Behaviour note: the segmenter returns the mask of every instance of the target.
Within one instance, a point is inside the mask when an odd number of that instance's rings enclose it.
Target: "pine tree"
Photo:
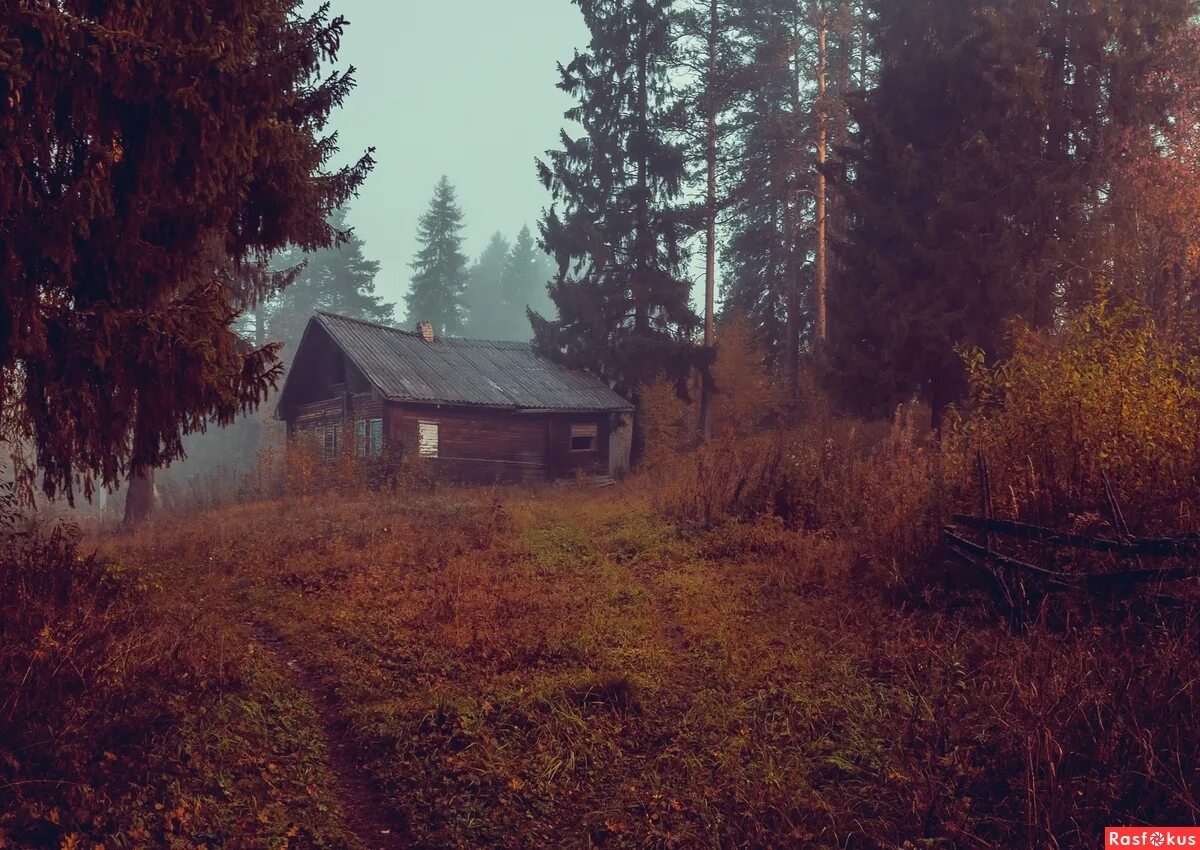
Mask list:
[[[729,236],[724,254],[725,274],[724,307],[727,313],[743,315],[758,328],[759,339],[773,362],[785,372],[794,395],[802,352],[817,350],[828,335],[824,295],[839,271],[827,249],[833,236],[840,235],[845,212],[828,189],[829,151],[846,143],[851,129],[845,104],[852,77],[850,69],[856,48],[854,11],[847,0],[741,0],[732,21],[739,34],[736,44],[742,67],[731,72],[737,94],[731,120],[737,153],[730,170]]]
[[[562,133],[562,146],[538,164],[542,181],[552,193],[553,203],[542,224],[542,242],[559,264],[550,294],[559,314],[557,320],[531,315],[537,344],[545,352],[571,366],[590,369],[629,396],[664,373],[682,384],[698,357],[690,336],[698,321],[689,304],[690,284],[684,277],[684,241],[691,229],[676,204],[686,172],[682,150],[667,131],[673,119],[668,73],[673,61],[670,0],[576,0],[591,35],[589,47],[561,69],[560,88],[579,102],[566,116],[587,128],[578,139]],[[634,451],[639,452],[639,434],[635,422]]]
[[[428,209],[419,222],[418,238],[421,246],[412,265],[414,272],[410,291],[406,297],[409,325],[425,320],[431,322],[439,335],[460,335],[464,328],[465,318],[464,291],[467,281],[467,258],[462,252],[463,215],[457,204],[455,190],[444,175],[437,185]]]
[[[365,258],[363,240],[346,225],[347,207],[341,207],[329,219],[329,225],[339,236],[339,242],[305,255],[293,251],[279,258],[278,264],[297,268],[293,282],[267,305],[267,324],[271,340],[284,343],[284,355],[290,359],[309,320],[316,311],[323,310],[357,318],[386,323],[394,319],[394,304],[384,302],[375,291],[375,280],[381,267],[378,262]]]
[[[503,300],[502,280],[512,246],[501,233],[497,232],[492,237],[488,245],[470,268],[465,293],[466,317],[466,332],[472,337],[484,339],[503,339],[507,338],[516,317],[507,310]]]
[[[542,315],[549,314],[553,307],[547,292],[547,286],[555,274],[554,266],[544,252],[539,249],[528,226],[523,226],[507,259],[501,281],[502,302],[504,315],[513,319],[510,329],[511,338],[519,340],[531,339],[532,332],[528,315],[530,311]]]
[[[799,58],[802,44],[799,9],[792,0],[741,0],[737,24],[744,34],[742,66],[738,74],[739,93],[732,117],[737,155],[730,168],[729,236],[724,253],[723,314],[743,316],[754,328],[773,365],[792,372],[800,349],[800,337],[809,322],[809,314],[799,315],[804,303],[798,294],[807,288],[803,258],[808,254],[811,232],[801,226],[807,203],[805,174],[810,160],[801,156],[806,149],[809,111],[804,101]]]
[[[143,3],[86,4],[86,14],[73,12],[81,4],[9,3],[0,22],[0,65],[0,135],[5,141],[0,165],[0,400],[6,440],[34,445],[37,455],[19,470],[28,484],[39,470],[46,495],[92,493],[97,482],[111,486],[127,475],[146,493],[148,472],[182,455],[182,435],[230,421],[262,400],[279,375],[274,348],[251,350],[231,327],[236,314],[259,294],[247,292],[241,269],[292,243],[313,250],[335,238],[324,217],[353,194],[371,166],[370,156],[331,174],[323,169],[336,153],[335,139],[321,135],[330,114],[353,87],[352,73],[321,76],[321,68],[336,57],[345,21],[303,12],[299,0],[231,0],[216,5],[195,0],[147,0]],[[149,503],[132,505],[137,519]]]

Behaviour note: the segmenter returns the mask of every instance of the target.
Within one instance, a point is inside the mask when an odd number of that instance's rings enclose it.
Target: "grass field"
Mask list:
[[[333,821],[329,826],[305,825],[288,846],[553,847],[1083,847],[1111,817],[1135,820],[1146,810],[1194,818],[1197,777],[1189,757],[1192,729],[1179,723],[1195,705],[1185,639],[1156,635],[1013,633],[984,616],[900,603],[835,541],[784,532],[771,522],[689,534],[661,520],[628,486],[604,491],[450,491],[416,498],[330,497],[252,505],[161,523],[135,535],[100,541],[104,558],[188,590],[175,601],[246,648],[258,703],[240,715],[285,727],[324,768],[293,755],[268,797],[286,810],[291,787],[305,787]],[[353,763],[330,769],[329,748],[345,746]],[[1153,695],[1174,688],[1174,702],[1152,706]],[[344,803],[368,795],[372,814]],[[278,814],[284,836],[299,821]],[[371,790],[338,788],[361,779]],[[320,710],[335,716],[321,732]],[[326,780],[304,782],[310,768]]]

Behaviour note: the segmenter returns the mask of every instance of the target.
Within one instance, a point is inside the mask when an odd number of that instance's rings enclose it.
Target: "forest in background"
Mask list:
[[[816,380],[845,413],[882,418],[913,397],[929,406],[935,429],[947,408],[967,402],[969,355],[976,351],[992,364],[1010,354],[1018,326],[1052,334],[1093,305],[1136,303],[1160,331],[1184,342],[1195,338],[1198,275],[1193,203],[1200,196],[1196,154],[1198,89],[1194,8],[1185,0],[1157,0],[1144,4],[1048,2],[906,4],[809,0],[660,2],[599,3],[584,10],[592,42],[560,67],[562,89],[576,100],[561,141],[537,166],[551,199],[536,237],[523,230],[514,244],[499,233],[473,263],[462,254],[462,214],[444,177],[421,223],[406,322],[428,317],[445,334],[535,340],[546,355],[600,375],[636,401],[642,386],[669,379],[703,409],[717,388],[705,374],[724,324],[745,321],[775,375],[790,388],[789,418],[803,418],[798,402],[805,380]],[[695,270],[704,269],[703,296],[696,299]],[[321,302],[293,300],[298,313]]]
[[[0,490],[0,843],[26,847],[358,847],[393,840],[435,846],[651,847],[1058,848],[1092,846],[1106,824],[1199,823],[1200,352],[1197,333],[1195,4],[1186,0],[957,0],[579,1],[591,41],[561,65],[561,88],[576,101],[560,144],[536,165],[551,198],[536,236],[493,240],[474,280],[499,282],[534,243],[553,261],[547,303],[524,316],[542,353],[595,372],[638,402],[637,471],[617,487],[448,488],[418,459],[358,459],[348,438],[331,466],[304,442],[254,449],[245,469],[192,482],[152,521],[152,474],[183,458],[191,438],[264,412],[288,357],[278,343],[318,304],[384,318],[393,311],[371,289],[377,269],[339,222],[374,163],[369,150],[336,169],[330,119],[355,82],[335,65],[346,21],[294,2],[159,3],[144,6],[24,3],[0,16],[0,301],[0,432],[18,474]],[[447,179],[429,205],[408,308],[448,333],[471,331],[472,266],[461,251],[460,214]],[[29,495],[80,500],[129,480],[126,531],[27,514]],[[692,308],[690,268],[705,268],[704,316]],[[361,820],[363,792],[380,818]]]

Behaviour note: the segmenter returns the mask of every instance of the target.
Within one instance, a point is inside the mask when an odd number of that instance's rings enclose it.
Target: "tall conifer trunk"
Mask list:
[[[129,476],[123,522],[125,528],[135,528],[149,520],[153,511],[154,503],[154,468],[149,466],[136,467]],[[144,424],[141,420],[143,415],[139,409],[137,416],[138,421],[134,429],[134,443],[132,456],[136,464],[146,453],[143,443],[145,431]]]
[[[799,212],[800,172],[799,158],[802,152],[798,149],[793,152],[797,160],[789,172],[790,189],[786,204],[785,232],[787,257],[786,334],[787,391],[786,397],[791,416],[796,414],[795,408],[799,392],[800,333],[800,259],[797,245],[799,236],[800,218]],[[793,121],[797,120],[801,109],[800,88],[801,59],[793,47],[790,77]],[[799,34],[794,32],[793,41],[798,44]]]
[[[638,31],[637,58],[637,119],[638,127],[637,150],[637,200],[634,273],[635,315],[635,336],[649,336],[649,283],[645,278],[650,272],[648,260],[654,248],[649,219],[648,153],[647,148],[649,133],[648,50],[646,26],[646,0],[637,0],[635,7]]]
[[[719,20],[719,0],[710,0],[710,13],[707,43],[707,93],[706,162],[707,176],[706,199],[706,257],[704,346],[711,355],[715,345],[715,302],[718,134],[716,85],[717,81],[717,59]],[[707,369],[702,378],[700,412],[701,439],[706,442],[711,436],[711,410],[713,387],[710,373]]]
[[[826,174],[828,127],[828,113],[826,101],[827,87],[827,42],[828,16],[825,3],[821,1],[818,25],[818,56],[817,79],[818,88],[817,113],[818,134],[817,139],[816,239],[816,346],[818,353],[822,354],[827,340],[827,195],[827,179]]]

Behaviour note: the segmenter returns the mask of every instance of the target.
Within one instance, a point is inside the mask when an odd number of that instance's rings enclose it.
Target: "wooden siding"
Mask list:
[[[421,421],[437,423],[437,457],[425,459],[444,480],[468,483],[495,483],[532,482],[586,475],[604,475],[609,472],[610,442],[614,416],[606,413],[567,414],[553,413],[526,414],[511,411],[385,402],[373,393],[352,394],[296,406],[294,419],[289,422],[289,432],[319,430],[340,425],[349,429],[356,420],[383,418],[385,443],[389,450],[412,460],[419,455],[419,428]],[[593,447],[585,451],[572,450],[572,426],[590,426],[596,433]],[[352,439],[349,430],[343,439]]]
[[[346,406],[345,396],[297,406],[295,418],[289,422],[289,434],[302,431],[333,426],[344,422]]]
[[[419,422],[424,421],[438,423],[437,459],[427,459],[442,477],[458,481],[480,483],[546,480],[548,473],[546,462],[547,428],[546,418],[482,409],[457,409],[394,404],[390,404],[386,431],[390,444],[409,457],[417,456],[419,441]]]
[[[358,420],[384,419],[384,405],[382,400],[372,393],[341,395],[341,396],[298,406],[295,410],[295,418],[288,422],[289,434],[316,429],[322,429],[338,425],[347,426]]]

